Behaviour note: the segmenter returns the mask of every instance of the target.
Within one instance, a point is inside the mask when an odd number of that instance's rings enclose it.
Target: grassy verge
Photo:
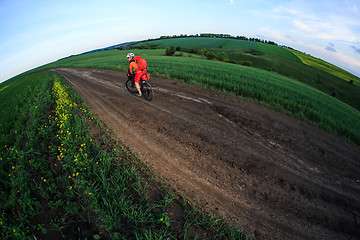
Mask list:
[[[81,100],[55,73],[41,72],[10,80],[0,87],[0,118],[1,130],[0,134],[1,198],[0,235],[2,239],[195,239],[207,237],[213,239],[249,239],[237,227],[228,225],[222,220],[206,214],[182,197],[176,194],[162,184],[130,149],[113,139],[111,134],[101,122],[97,121]]]

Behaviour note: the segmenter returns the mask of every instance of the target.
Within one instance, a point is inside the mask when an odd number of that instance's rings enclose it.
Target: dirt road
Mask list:
[[[241,226],[248,233],[255,234],[258,238],[297,239],[349,239],[354,233],[353,240],[360,237],[360,229],[356,233],[353,213],[360,215],[360,149],[350,145],[339,139],[317,128],[262,106],[231,96],[179,82],[156,78],[151,79],[155,94],[153,101],[149,102],[128,92],[125,86],[126,77],[124,73],[103,70],[77,69],[57,69],[53,71],[63,75],[99,118],[115,131],[118,138],[139,153],[148,165],[155,168],[155,173],[164,179],[179,191],[196,200],[208,209]],[[359,224],[360,217],[356,217]]]

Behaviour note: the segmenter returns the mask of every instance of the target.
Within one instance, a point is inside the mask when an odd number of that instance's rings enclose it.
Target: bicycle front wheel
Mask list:
[[[134,80],[130,79],[126,81],[126,88],[132,93],[137,93],[137,90],[135,85]]]
[[[151,101],[153,99],[154,95],[152,88],[150,84],[146,82],[144,82],[142,88],[142,93],[144,97],[147,101]]]

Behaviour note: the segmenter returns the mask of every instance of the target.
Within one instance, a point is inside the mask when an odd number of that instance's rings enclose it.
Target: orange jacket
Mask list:
[[[140,71],[138,69],[138,65],[135,61],[131,61],[129,64],[129,70],[131,74],[133,74],[135,70],[135,73],[139,73]]]

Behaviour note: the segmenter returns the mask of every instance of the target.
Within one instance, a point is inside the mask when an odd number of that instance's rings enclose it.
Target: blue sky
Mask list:
[[[236,36],[256,37],[292,47],[339,66],[360,77],[360,0],[253,0],[249,1],[237,0],[203,0],[198,1],[188,0],[176,1],[154,0],[150,1],[140,0],[133,1],[111,0],[96,1],[92,0],[65,0],[59,1],[45,0],[0,0],[0,83],[20,73],[67,56],[80,53],[129,41],[140,40],[159,37],[163,35],[171,35],[205,33],[224,33]]]

